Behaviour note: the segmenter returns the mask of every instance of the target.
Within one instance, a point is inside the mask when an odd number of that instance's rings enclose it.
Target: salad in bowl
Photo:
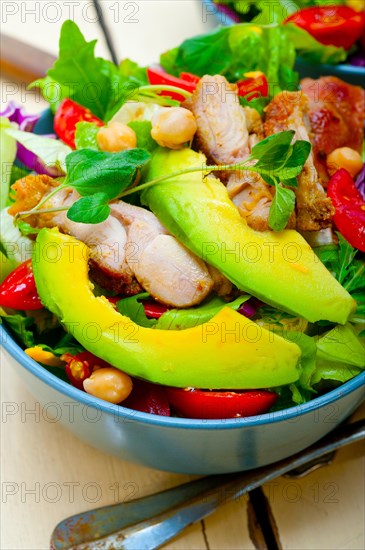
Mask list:
[[[237,26],[233,37],[221,29],[189,40],[162,55],[158,66],[142,67],[127,59],[118,66],[94,55],[95,42],[86,42],[76,25],[69,20],[62,26],[59,58],[44,78],[35,82],[51,105],[40,121],[12,103],[1,115],[3,174],[1,194],[1,246],[3,278],[0,288],[1,320],[30,358],[81,392],[119,406],[153,415],[193,419],[237,419],[277,411],[309,402],[362,374],[365,365],[364,332],[365,173],[361,153],[363,145],[364,90],[333,77],[302,80],[298,88],[293,45],[285,39],[281,27]],[[53,120],[53,134],[37,134],[45,120]],[[255,56],[245,57],[244,51],[255,43]]]
[[[254,0],[203,0],[204,8],[207,14],[215,16],[220,25],[235,25],[244,22],[257,23],[261,25],[280,24],[295,47],[298,57],[296,63],[296,67],[302,77],[311,76],[335,75],[343,78],[350,83],[362,85],[365,77],[365,6],[363,0],[293,0],[286,2],[279,0],[266,1]]]

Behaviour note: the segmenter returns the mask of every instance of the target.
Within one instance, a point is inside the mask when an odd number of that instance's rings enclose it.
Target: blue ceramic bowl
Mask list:
[[[298,56],[295,65],[295,69],[299,74],[300,78],[310,77],[313,78],[318,78],[322,76],[335,76],[351,84],[364,87],[365,79],[365,68],[355,66],[348,64],[331,65],[327,64],[313,64]],[[239,16],[230,10],[223,7],[219,7],[211,0],[202,0],[205,10],[205,17],[214,17],[220,25],[227,26],[235,24],[239,22]]]
[[[123,459],[157,469],[180,473],[197,474],[216,474],[250,469],[274,462],[302,450],[332,430],[358,407],[364,398],[365,372],[334,390],[303,405],[277,412],[246,418],[223,420],[195,420],[158,416],[139,412],[105,402],[75,388],[49,372],[26,355],[1,325],[0,338],[12,368],[16,370],[30,391],[48,414],[54,414],[57,420],[79,437],[94,447]]]
[[[31,392],[48,413],[53,412],[57,420],[82,439],[101,450],[132,462],[167,471],[192,474],[216,474],[250,469],[271,463],[300,451],[322,437],[333,429],[356,409],[365,397],[365,372],[334,390],[303,405],[276,412],[253,417],[224,420],[196,420],[158,416],[135,411],[103,401],[77,389],[52,374],[25,354],[4,327],[0,325],[0,340],[12,367],[16,370]],[[52,133],[52,116],[48,109],[43,114],[35,130],[38,134]]]

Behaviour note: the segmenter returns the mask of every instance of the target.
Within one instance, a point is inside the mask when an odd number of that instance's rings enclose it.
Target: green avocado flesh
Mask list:
[[[312,322],[323,320],[344,324],[355,307],[355,302],[349,294],[335,279],[320,261],[304,238],[294,230],[258,232],[249,227],[229,198],[225,186],[217,179],[211,176],[204,177],[201,171],[174,177],[147,189],[142,193],[142,202],[152,210],[166,228],[181,242],[197,255],[220,271],[240,289],[252,294],[269,304]],[[152,156],[146,181],[188,168],[204,166],[205,156],[188,149],[175,151],[159,148]]]
[[[38,235],[33,257],[33,267],[37,290],[44,305],[58,317],[65,327],[86,349],[128,374],[160,384],[179,387],[192,387],[214,389],[245,389],[274,387],[296,381],[299,377],[298,364],[301,352],[298,346],[263,328],[228,307],[224,308],[208,322],[196,327],[178,331],[161,330],[141,327],[117,312],[104,296],[95,297],[88,276],[88,247],[83,243],[56,230],[42,229]]]

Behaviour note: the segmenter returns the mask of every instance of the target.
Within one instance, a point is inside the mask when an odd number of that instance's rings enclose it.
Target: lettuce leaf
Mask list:
[[[1,155],[0,194],[0,211],[6,206],[11,182],[11,176],[12,168],[16,155],[17,150],[16,141],[14,137],[8,134],[8,130],[12,128],[12,125],[8,119],[4,117],[0,117],[0,142],[1,150],[0,148]]]
[[[343,48],[330,45],[324,45],[319,42],[305,30],[296,26],[292,23],[288,23],[284,27],[287,38],[294,46],[297,53],[307,61],[314,63],[337,64],[345,61],[347,57],[347,51]]]
[[[229,81],[234,82],[243,77],[246,72],[259,70],[265,73],[269,81],[272,85],[270,91],[271,96],[283,89],[295,89],[298,83],[297,76],[293,69],[295,58],[295,51],[292,43],[287,41],[284,28],[279,25],[262,26],[244,23],[228,27],[219,27],[208,33],[187,39],[178,47],[164,53],[160,58],[160,62],[165,70],[178,76],[182,72],[190,72],[199,75],[222,73]]]
[[[3,209],[0,213],[0,240],[1,250],[9,261],[13,264],[13,269],[23,262],[30,258],[31,258],[34,245],[34,241],[22,235],[19,229],[14,224],[14,219],[7,211],[7,209]]]
[[[35,134],[14,129],[7,129],[6,133],[20,143],[39,158],[46,167],[50,169],[54,168],[60,171],[60,173],[66,173],[66,167],[65,162],[66,156],[73,150],[62,142],[62,141],[47,137],[41,136]]]
[[[181,330],[191,328],[202,324],[208,321],[224,307],[228,306],[237,311],[241,305],[251,297],[248,295],[243,295],[231,302],[227,302],[222,298],[218,296],[215,296],[205,301],[199,306],[186,309],[172,309],[164,313],[157,321],[156,328],[166,330]]]

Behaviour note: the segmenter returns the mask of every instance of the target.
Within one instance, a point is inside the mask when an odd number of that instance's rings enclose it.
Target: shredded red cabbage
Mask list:
[[[33,132],[34,128],[40,117],[40,114],[28,114],[23,107],[18,105],[14,102],[10,101],[3,111],[0,112],[0,116],[8,118],[12,122],[16,123],[21,131]],[[17,145],[17,160],[23,164],[27,168],[40,174],[44,174],[55,177],[63,174],[56,168],[51,168],[46,166],[37,156],[19,143]],[[55,134],[44,135],[43,137],[56,138]]]
[[[357,52],[348,59],[348,63],[354,66],[359,67],[365,67],[365,53],[363,52]]]
[[[359,191],[361,195],[365,202],[365,164],[363,164],[363,167],[357,176],[355,182],[355,184]]]

